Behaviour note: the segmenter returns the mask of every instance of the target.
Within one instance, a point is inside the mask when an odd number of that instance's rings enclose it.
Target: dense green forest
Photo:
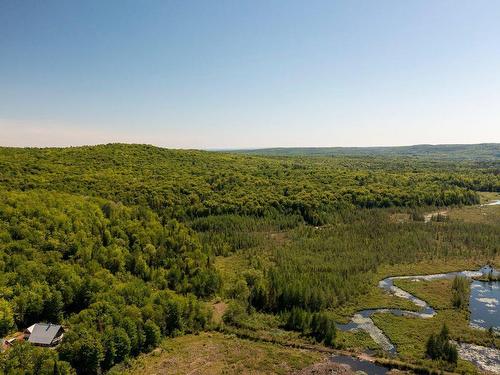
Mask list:
[[[277,213],[300,214],[309,224],[321,223],[321,215],[348,206],[375,207],[468,204],[478,203],[477,191],[500,191],[498,166],[490,166],[410,160],[402,158],[271,158],[193,151],[178,151],[138,145],[106,145],[90,147],[53,149],[24,149],[0,148],[0,186],[20,190],[43,189],[96,196],[130,205],[147,205],[162,217],[183,219],[225,214],[265,216]]]
[[[290,148],[272,148],[249,150],[238,150],[237,152],[248,154],[275,156],[361,156],[410,157],[445,160],[457,160],[461,161],[466,160],[490,162],[494,162],[498,163],[500,160],[500,144],[496,143],[483,143],[485,144],[426,145],[426,144],[410,146],[382,147],[312,147],[308,148],[304,147]]]
[[[257,311],[279,315],[287,328],[301,331],[328,345],[335,345],[335,328],[325,309],[341,306],[365,294],[379,266],[440,258],[497,257],[500,240],[497,226],[456,222],[426,225],[422,222],[392,223],[388,218],[390,212],[413,212],[417,218],[422,207],[478,204],[480,191],[500,191],[500,174],[496,163],[422,160],[394,157],[268,157],[209,152],[170,150],[140,145],[107,145],[90,147],[34,149],[0,148],[0,336],[6,336],[42,320],[62,324],[69,329],[56,352],[20,344],[0,354],[0,372],[14,373],[22,367],[29,374],[70,373],[97,374],[157,346],[161,338],[205,329],[211,318],[206,302],[218,295],[233,300],[227,322],[238,325],[238,316]],[[215,259],[240,252],[250,265],[231,286],[214,266]],[[288,232],[287,242],[270,242],[266,232]]]
[[[21,330],[38,321],[69,324],[71,328],[59,350],[60,358],[68,362],[80,373],[96,373],[99,368],[106,369],[127,357],[153,348],[158,342],[160,334],[169,335],[200,330],[206,325],[209,314],[196,298],[213,294],[218,288],[218,277],[197,239],[188,228],[174,220],[162,224],[155,213],[144,207],[126,207],[118,203],[63,193],[34,191],[26,192],[1,191],[0,198],[0,287],[3,302],[9,302],[4,308],[0,334],[4,335],[16,327]],[[8,352],[7,356],[15,355],[23,359],[27,352]],[[15,363],[11,358],[6,361],[5,372],[9,373],[11,361]]]

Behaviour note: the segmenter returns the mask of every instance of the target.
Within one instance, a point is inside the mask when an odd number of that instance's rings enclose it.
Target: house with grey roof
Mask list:
[[[49,347],[57,345],[62,339],[64,334],[64,328],[60,325],[48,323],[36,323],[29,327],[25,331],[25,339],[34,345],[40,346],[44,346]]]

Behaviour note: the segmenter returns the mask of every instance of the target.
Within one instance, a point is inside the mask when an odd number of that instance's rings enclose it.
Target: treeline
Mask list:
[[[174,218],[185,220],[201,217],[235,214],[260,217],[271,216],[277,213],[301,215],[306,222],[315,225],[322,224],[325,215],[341,207],[352,206],[369,208],[399,206],[478,204],[477,190],[500,191],[500,177],[496,168],[465,164],[459,167],[433,162],[407,161],[372,158],[289,158],[254,157],[232,154],[169,150],[149,146],[113,145],[57,149],[22,149],[0,148],[0,187],[23,190],[44,189],[96,196],[129,205],[149,206],[163,218]]]
[[[96,374],[127,358],[152,349],[162,337],[200,330],[206,325],[210,315],[196,297],[212,296],[219,288],[220,278],[193,232],[173,219],[161,223],[157,215],[146,207],[127,207],[107,201],[61,193],[37,191],[23,192],[1,191],[0,198],[0,335],[4,336],[18,329],[22,330],[36,322],[60,323],[71,327],[58,351],[61,364],[51,364],[65,370],[67,361],[80,374]],[[33,358],[34,366],[49,366],[27,345],[0,355],[0,367],[6,374],[16,360],[23,362],[23,357]]]

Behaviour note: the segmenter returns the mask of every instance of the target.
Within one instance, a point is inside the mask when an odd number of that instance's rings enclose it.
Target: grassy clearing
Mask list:
[[[367,332],[363,331],[353,331],[355,332],[347,331],[337,331],[336,342],[340,347],[356,351],[379,350],[380,348],[378,344],[374,342]]]
[[[379,288],[374,281],[374,284],[373,288],[369,290],[367,294],[355,301],[334,309],[332,311],[335,320],[340,323],[347,323],[357,311],[366,309],[387,308],[399,308],[407,310],[415,311],[418,309],[416,305],[405,299],[395,297],[391,294]]]
[[[286,348],[268,343],[250,341],[219,333],[203,333],[199,335],[189,335],[172,339],[165,339],[159,349],[152,353],[140,357],[127,368],[116,369],[115,374],[121,373],[131,375],[148,374],[235,374],[286,374],[303,368],[323,359],[323,354],[301,349]]]
[[[484,224],[498,225],[500,222],[500,205],[496,205],[494,206],[470,206],[459,208],[454,208],[449,211],[449,216],[450,220],[462,221],[471,223]],[[495,198],[500,200],[500,195]],[[489,198],[486,202],[490,201]]]
[[[435,309],[453,309],[450,292],[452,288],[453,279],[445,279],[429,281],[405,279],[396,279],[394,282],[395,285],[412,294],[425,301]]]
[[[479,192],[480,199],[482,204],[490,202],[494,200],[500,200],[500,193],[496,192],[481,192],[480,194]]]
[[[499,225],[500,221],[500,205],[490,206],[475,206],[466,206],[458,208],[453,208],[449,210],[449,216],[450,220],[454,220],[472,223]],[[500,193],[490,192],[492,193],[480,193],[481,203],[482,204],[488,203],[495,200],[500,200]]]

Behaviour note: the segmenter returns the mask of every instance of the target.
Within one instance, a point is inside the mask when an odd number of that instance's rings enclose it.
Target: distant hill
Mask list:
[[[499,191],[499,180],[491,161],[483,163],[421,159],[411,160],[396,156],[388,158],[363,156],[355,157],[275,157],[203,151],[173,150],[144,145],[109,144],[96,146],[63,148],[0,148],[0,189],[25,191],[32,190],[45,190],[92,196],[132,205],[144,205],[164,215],[183,219],[225,214],[264,215],[271,213],[293,214],[298,213],[308,220],[313,213],[335,209],[339,204],[367,207],[472,204],[478,201],[474,191]]]
[[[313,147],[271,148],[248,150],[237,150],[236,152],[248,154],[272,156],[389,156],[399,156],[453,160],[472,160],[483,161],[490,160],[500,161],[500,143],[484,143],[482,144],[465,144],[431,145],[425,144],[419,145],[391,147]]]

